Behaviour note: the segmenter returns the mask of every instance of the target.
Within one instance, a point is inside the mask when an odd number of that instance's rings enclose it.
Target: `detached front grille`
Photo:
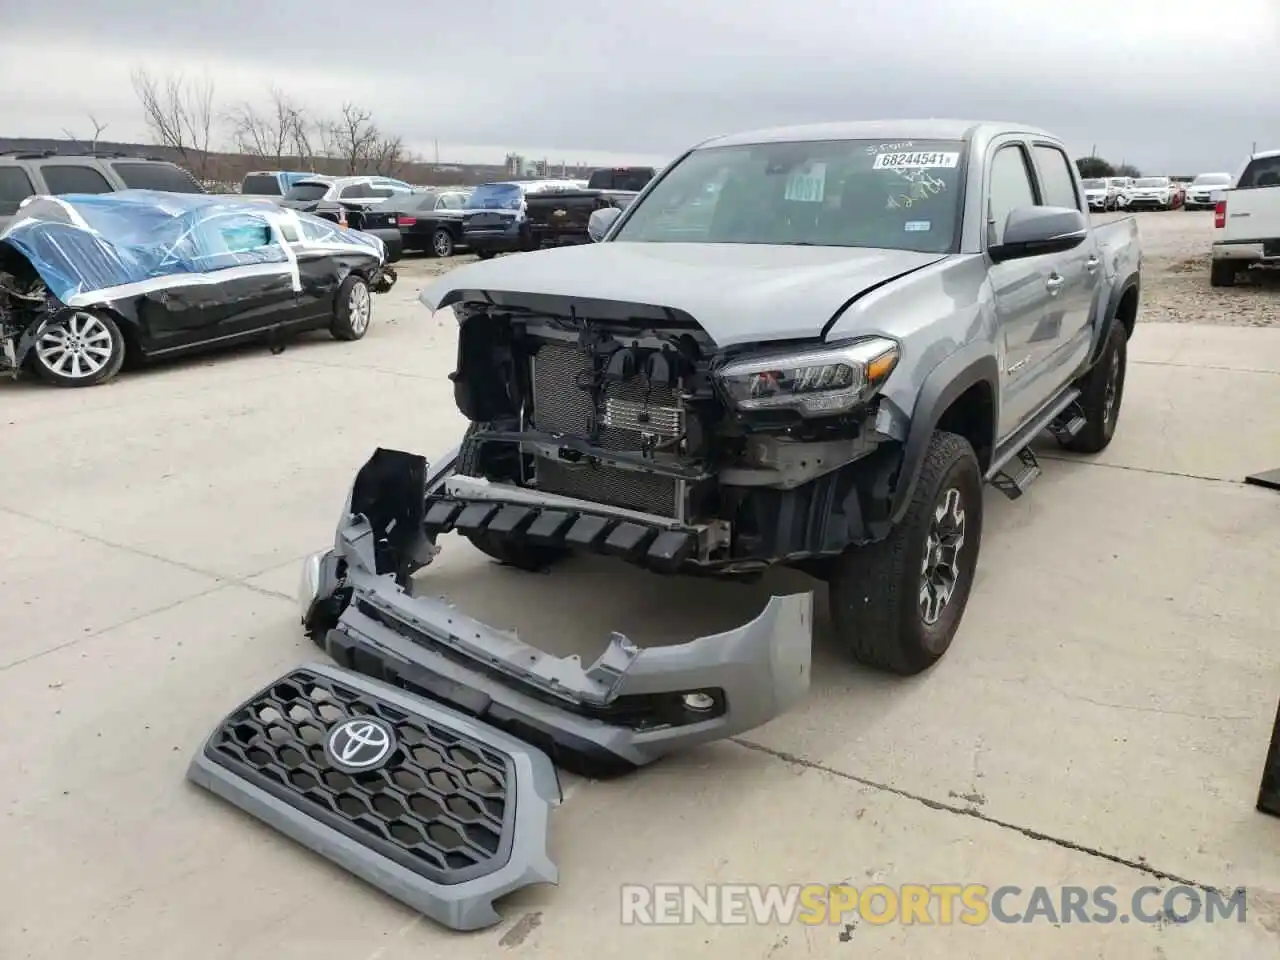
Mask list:
[[[303,813],[373,849],[415,873],[442,884],[456,884],[500,869],[510,855],[515,811],[507,791],[515,776],[510,759],[466,736],[323,676],[299,669],[283,677],[228,716],[205,748],[209,759]],[[338,726],[356,717],[381,721],[394,735],[394,748],[379,769],[346,773],[331,759],[325,743]]]

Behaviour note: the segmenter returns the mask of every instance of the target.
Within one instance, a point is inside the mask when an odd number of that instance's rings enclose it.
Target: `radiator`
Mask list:
[[[596,444],[602,448],[623,452],[639,452],[644,444],[641,429],[627,429],[645,417],[644,430],[664,436],[679,436],[683,431],[683,413],[671,386],[651,386],[641,376],[618,384],[605,385],[601,411],[596,411],[590,392],[577,385],[589,361],[574,345],[545,344],[532,360],[533,424],[538,430],[588,438],[595,419],[602,424]],[[538,488],[558,494],[671,517],[678,516],[679,483],[673,478],[614,467],[569,463],[543,458],[536,465]]]

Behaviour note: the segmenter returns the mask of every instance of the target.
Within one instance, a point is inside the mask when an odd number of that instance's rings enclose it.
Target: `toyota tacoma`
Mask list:
[[[592,214],[594,243],[517,255],[455,269],[422,292],[431,311],[451,308],[459,326],[454,398],[470,424],[457,448],[430,462],[415,454],[380,449],[357,475],[331,547],[305,562],[300,600],[305,628],[339,663],[504,728],[570,766],[634,768],[681,746],[738,734],[795,705],[809,687],[812,594],[773,597],[757,619],[725,633],[643,650],[617,633],[592,665],[547,654],[415,590],[411,574],[432,561],[440,534],[453,530],[500,563],[535,571],[579,550],[617,556],[659,574],[749,579],[778,564],[798,568],[827,583],[833,638],[856,661],[900,675],[918,674],[942,658],[955,637],[973,584],[983,531],[983,483],[1018,498],[1040,472],[1031,443],[1045,433],[1072,452],[1097,453],[1111,442],[1120,411],[1128,345],[1139,313],[1141,257],[1133,219],[1091,226],[1084,190],[1061,140],[1019,124],[925,120],[809,126],[719,137],[684,152],[624,210],[608,207]]]

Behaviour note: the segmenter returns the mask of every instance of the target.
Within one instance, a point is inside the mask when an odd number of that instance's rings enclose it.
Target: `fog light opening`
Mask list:
[[[715,701],[713,697],[705,693],[691,693],[682,695],[681,700],[684,707],[690,711],[699,712],[707,712],[713,709],[715,705]]]

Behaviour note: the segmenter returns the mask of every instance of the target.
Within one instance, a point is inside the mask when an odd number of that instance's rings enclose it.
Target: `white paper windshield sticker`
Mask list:
[[[787,201],[813,202],[822,202],[825,194],[825,179],[826,163],[810,163],[806,168],[793,172],[788,179],[784,196]]]
[[[952,168],[958,166],[959,152],[925,152],[889,153],[877,154],[873,163],[873,169],[919,169]]]
[[[909,221],[905,223],[904,228],[906,232],[928,232],[931,228],[931,221]]]

